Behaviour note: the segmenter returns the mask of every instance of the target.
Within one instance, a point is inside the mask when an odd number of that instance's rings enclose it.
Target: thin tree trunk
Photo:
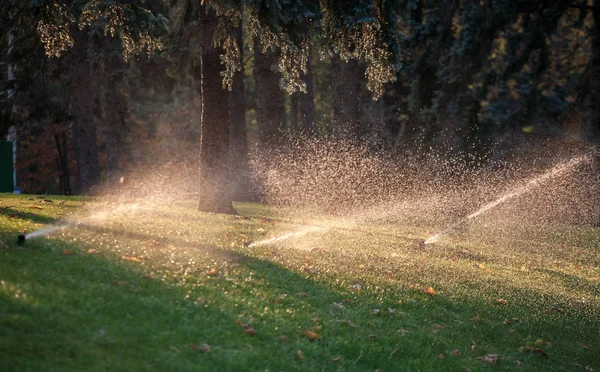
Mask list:
[[[317,132],[316,123],[316,116],[314,100],[314,87],[312,70],[312,60],[311,56],[312,52],[311,44],[310,40],[311,36],[311,26],[308,22],[304,22],[301,27],[301,31],[308,46],[308,50],[307,69],[306,74],[302,77],[307,89],[305,94],[300,93],[298,97],[298,111],[300,124],[304,135],[310,137],[315,136]]]
[[[592,11],[594,24],[592,32],[592,53],[590,67],[591,67],[590,76],[590,81],[591,85],[590,90],[590,123],[592,127],[591,133],[592,139],[595,145],[600,146],[600,0],[595,0]]]
[[[221,76],[222,67],[220,57],[222,50],[213,46],[213,39],[218,20],[214,11],[204,7],[204,15],[201,21],[202,34],[205,41],[201,46],[200,71],[201,81],[200,85],[201,105],[200,172],[200,181],[201,185],[198,206],[198,210],[207,212],[226,213],[236,213],[233,208],[229,180],[229,92],[223,88]]]
[[[111,55],[111,47],[105,49],[106,59],[104,75],[106,82],[102,102],[104,118],[104,127],[106,146],[106,180],[111,184],[117,182],[119,175],[119,164],[122,153],[124,131],[125,129],[125,118],[127,109],[124,97],[119,94],[118,87],[118,83],[120,79],[119,72],[124,66],[123,62],[117,56]]]
[[[333,57],[332,63],[333,113],[333,134],[335,138],[355,141],[359,139],[360,131],[360,101],[361,69],[359,64],[355,59],[345,62],[337,57]]]
[[[71,52],[71,67],[69,76],[70,100],[70,110],[74,117],[72,132],[74,149],[77,163],[77,187],[80,194],[88,193],[97,180],[100,170],[98,156],[96,126],[94,122],[93,105],[93,92],[90,74],[90,68],[87,53],[87,34],[81,31],[74,25],[71,31],[75,44]]]
[[[254,42],[254,53],[255,59],[254,70],[254,74],[256,86],[257,106],[256,113],[258,125],[259,137],[259,142],[262,147],[267,147],[275,146],[282,143],[285,123],[285,99],[284,94],[279,85],[280,73],[273,71],[272,67],[277,63],[276,59],[274,55],[270,54],[263,54],[260,50],[258,39],[256,36]]]
[[[71,195],[70,180],[70,176],[68,150],[68,146],[67,137],[65,132],[61,132],[54,135],[56,150],[57,148],[57,163],[60,176],[59,180],[60,190],[63,195]]]
[[[248,159],[248,145],[246,121],[246,108],[244,78],[244,70],[242,65],[242,69],[235,76],[233,82],[232,90],[229,94],[230,132],[230,147],[231,173],[233,184],[233,193],[232,197],[237,200],[248,200],[250,195],[250,181]],[[240,52],[240,63],[243,63],[243,40],[242,25],[240,21],[240,25],[234,29],[233,33]]]
[[[304,135],[309,136],[315,136],[317,131],[316,124],[316,117],[314,101],[314,85],[313,81],[311,60],[310,53],[310,48],[306,74],[303,77],[307,89],[307,93],[298,93],[298,111],[301,128]],[[308,26],[306,26],[306,38],[311,37],[308,33]]]
[[[292,138],[298,137],[302,131],[299,122],[299,103],[301,92],[294,92],[290,97],[290,115],[289,120],[290,126],[289,131]]]

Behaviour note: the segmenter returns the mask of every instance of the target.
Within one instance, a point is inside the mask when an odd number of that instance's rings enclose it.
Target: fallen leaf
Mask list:
[[[423,293],[434,296],[437,295],[437,294],[433,288],[434,287],[428,287],[427,289],[423,290]]]
[[[128,286],[130,283],[127,281],[120,281],[114,280],[112,283],[116,285],[121,285]]]
[[[311,341],[315,340],[320,339],[320,335],[317,333],[313,331],[309,330],[304,330],[306,331],[296,331],[304,335]]]
[[[208,275],[212,276],[216,276],[218,273],[216,269],[217,268],[211,268],[208,273]]]
[[[211,348],[210,345],[206,344],[199,345],[191,344],[189,345],[192,350],[200,351],[204,353],[209,353],[211,352]]]
[[[339,303],[333,302],[331,306],[338,309],[343,309],[346,307],[343,304]]]
[[[321,322],[320,318],[313,318],[312,321],[313,323],[317,324]]]
[[[355,329],[356,327],[357,326],[350,321],[348,320],[338,320],[337,322],[341,323],[345,323],[346,324],[351,328]]]
[[[343,301],[349,305],[352,305],[353,304],[353,300],[351,299],[346,299]]]
[[[251,327],[248,327],[244,329],[244,333],[245,333],[251,336],[254,336],[257,332],[254,328],[250,326]]]
[[[40,210],[45,209],[43,207],[35,205],[32,205],[28,207],[32,209],[38,209]]]
[[[372,309],[371,311],[371,315],[375,315],[374,316],[378,315],[381,311],[380,309]]]
[[[434,324],[433,327],[437,329],[441,329],[445,327],[439,324]]]
[[[296,357],[301,360],[305,358],[304,357],[301,350],[297,350],[296,353]]]
[[[331,362],[339,362],[341,360],[342,356],[340,354],[339,356],[332,359],[331,358]]]
[[[196,304],[199,304],[204,305],[206,302],[206,298],[203,296],[199,296],[195,301]]]
[[[474,340],[472,341],[471,350],[474,351],[477,347],[477,345]]]
[[[486,355],[482,357],[478,357],[477,360],[482,361],[482,362],[494,365],[497,364],[499,357],[499,355],[497,354],[486,354]]]
[[[131,256],[122,256],[121,259],[125,261],[135,262],[138,263],[142,262],[139,258]]]
[[[90,255],[96,255],[101,253],[97,250],[92,248],[90,249],[86,252]]]
[[[73,251],[69,249],[63,249],[61,252],[62,255],[72,255],[73,253]]]
[[[287,336],[283,335],[277,337],[278,340],[285,343],[289,343],[289,338]]]
[[[451,350],[450,355],[455,356],[461,356],[461,353],[459,349],[456,349],[452,351]]]
[[[369,334],[367,337],[370,339],[376,339],[377,336],[374,334]]]
[[[304,298],[308,297],[308,294],[304,292],[300,292],[296,294],[299,297],[306,297]]]
[[[497,303],[504,305],[508,305],[508,301],[504,299],[501,298],[497,300]]]
[[[439,354],[438,357],[440,359],[445,359],[445,358],[444,354]]]
[[[409,333],[409,331],[404,329],[399,329],[395,332],[404,334]]]
[[[586,372],[594,372],[594,369],[589,365],[587,365],[584,367]]]
[[[358,284],[356,284],[352,286],[353,289],[357,291],[360,291],[362,289],[362,285]]]

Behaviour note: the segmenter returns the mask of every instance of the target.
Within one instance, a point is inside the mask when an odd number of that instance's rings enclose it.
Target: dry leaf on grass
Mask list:
[[[317,333],[313,331],[309,330],[305,330],[303,331],[296,331],[299,333],[304,335],[311,341],[315,340],[320,339],[320,335]]]
[[[437,294],[434,289],[433,287],[428,287],[428,288],[423,290],[423,293],[434,296],[437,295]]]
[[[504,299],[500,298],[501,299],[497,299],[497,303],[501,304],[502,305],[508,305],[508,301]]]
[[[216,269],[217,268],[211,268],[208,273],[208,275],[212,276],[216,276],[218,273]]]
[[[277,337],[278,340],[285,343],[289,343],[289,338],[287,336],[283,335]]]
[[[452,351],[451,350],[450,355],[455,356],[461,356],[461,353],[459,349],[456,349]]]
[[[204,353],[209,353],[211,352],[211,348],[210,345],[206,344],[197,345],[193,344],[191,344],[189,345],[192,350],[200,351]]]
[[[199,296],[195,301],[195,303],[203,305],[206,303],[206,298],[203,296]]]
[[[305,358],[304,357],[301,350],[297,350],[296,353],[296,357],[301,360]]]
[[[61,252],[62,255],[72,255],[73,253],[73,251],[69,249],[63,249]]]
[[[252,336],[256,335],[257,331],[252,327],[251,326],[249,327],[244,329],[244,333],[248,334],[248,335]]]
[[[340,354],[339,356],[332,359],[331,358],[331,362],[339,362],[341,360],[342,356]]]
[[[497,364],[499,357],[499,355],[497,354],[486,354],[486,355],[482,357],[478,357],[477,360],[482,361],[482,362],[494,365]]]
[[[120,258],[124,261],[128,261],[131,262],[140,263],[142,262],[139,258],[131,256],[123,256]]]

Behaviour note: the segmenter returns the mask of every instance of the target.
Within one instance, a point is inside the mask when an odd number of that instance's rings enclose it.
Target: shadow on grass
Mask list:
[[[10,218],[16,218],[26,220],[28,220],[32,222],[44,224],[48,224],[56,222],[56,219],[54,218],[30,212],[26,212],[16,209],[9,207],[2,207],[0,210],[0,215],[4,215]]]
[[[16,370],[59,369],[77,370],[98,369],[146,370],[337,370],[372,370],[378,368],[394,370],[458,370],[462,367],[487,366],[470,358],[438,358],[454,348],[470,351],[472,339],[480,345],[473,355],[480,356],[486,353],[500,353],[505,360],[520,358],[529,369],[549,370],[554,361],[516,352],[530,333],[543,338],[548,320],[526,318],[522,314],[512,314],[510,308],[491,309],[480,304],[470,304],[441,296],[433,298],[416,292],[401,308],[401,314],[372,316],[372,310],[398,306],[394,296],[371,293],[352,293],[316,277],[289,270],[273,262],[215,246],[188,242],[178,238],[161,238],[160,243],[224,258],[241,266],[222,276],[208,276],[199,272],[184,281],[181,272],[162,273],[157,277],[150,277],[155,268],[111,259],[108,251],[106,256],[77,254],[88,249],[86,244],[67,243],[59,239],[31,241],[24,250],[11,246],[0,259],[0,364]],[[93,232],[146,242],[157,237],[152,235],[112,229],[83,227]],[[324,326],[322,339],[312,342],[298,332],[320,325]],[[501,319],[523,316],[523,332],[517,325],[510,335]],[[485,319],[476,324],[466,320],[492,310],[497,318]],[[210,344],[213,352],[206,354],[191,349],[189,344]],[[511,338],[495,348],[493,334],[501,332]],[[253,336],[247,335],[237,322],[250,323],[258,332]],[[584,361],[583,349],[579,348],[573,360]],[[206,304],[196,304],[193,300],[201,295],[206,298]],[[60,255],[62,249],[71,249],[76,255]],[[282,334],[289,338],[289,344],[277,340]],[[296,350],[302,350],[305,359],[296,358]],[[339,355],[344,358],[336,363],[330,361]],[[408,330],[408,334],[395,332],[399,328]],[[355,303],[343,301],[351,297]],[[344,307],[331,306],[335,302]]]

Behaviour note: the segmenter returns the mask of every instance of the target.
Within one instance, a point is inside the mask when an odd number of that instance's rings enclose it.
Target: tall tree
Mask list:
[[[234,28],[232,32],[233,40],[237,45],[239,52],[239,60],[240,68],[233,78],[232,89],[229,95],[230,133],[230,147],[231,169],[233,185],[233,198],[237,200],[247,200],[250,195],[250,179],[248,159],[248,143],[246,121],[246,103],[243,62],[244,56],[243,49],[243,24],[241,21]]]
[[[225,51],[214,42],[219,19],[214,9],[201,5],[199,12],[200,31],[202,32],[202,42],[200,48],[200,92],[202,105],[201,116],[200,165],[200,197],[198,203],[198,210],[202,211],[224,213],[236,213],[233,209],[229,178],[229,91],[223,87],[222,78],[223,67],[221,63],[221,56]]]
[[[332,80],[333,102],[333,133],[336,138],[355,141],[359,139],[360,133],[360,106],[361,101],[360,94],[362,70],[358,61],[354,60],[343,61],[338,57],[334,57],[332,61]]]
[[[279,85],[281,74],[277,71],[278,61],[275,55],[271,52],[261,50],[258,37],[254,38],[254,75],[256,87],[256,112],[259,135],[259,141],[262,147],[268,148],[282,143],[285,127],[285,96]]]
[[[94,121],[94,89],[92,85],[88,55],[88,36],[87,32],[79,30],[76,25],[71,25],[71,34],[75,43],[68,56],[71,68],[69,75],[69,88],[70,110],[74,117],[72,133],[72,140],[77,161],[77,189],[79,193],[88,193],[99,177],[100,169],[98,155],[96,127]]]
[[[306,87],[306,92],[297,96],[297,110],[300,127],[305,136],[312,136],[316,135],[316,116],[314,100],[314,87],[312,67],[311,25],[310,25],[308,20],[304,20],[301,26],[304,42],[306,43],[307,55],[306,71],[302,78],[303,81]]]

